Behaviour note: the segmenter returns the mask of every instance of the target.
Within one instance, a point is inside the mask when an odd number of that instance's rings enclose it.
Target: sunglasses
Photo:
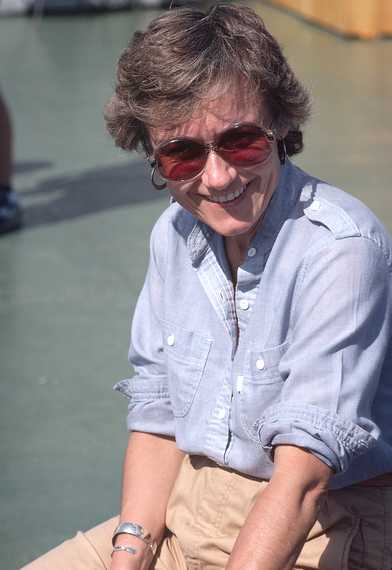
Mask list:
[[[269,159],[272,153],[272,144],[275,139],[273,131],[251,123],[238,123],[219,133],[213,142],[207,143],[199,139],[187,137],[171,139],[158,145],[153,154],[154,159],[152,166],[157,168],[160,175],[163,179],[171,181],[189,181],[201,175],[207,162],[208,156],[211,151],[215,152],[228,163],[237,167],[249,167],[261,164]]]

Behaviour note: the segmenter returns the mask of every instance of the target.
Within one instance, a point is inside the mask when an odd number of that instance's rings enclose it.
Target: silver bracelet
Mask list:
[[[119,546],[114,546],[112,551],[111,556],[113,556],[114,552],[116,552],[123,551],[129,553],[127,554],[135,555],[137,554],[137,550],[129,546],[117,545]]]
[[[157,548],[157,543],[152,539],[151,534],[142,527],[139,523],[131,522],[122,522],[115,530],[112,538],[112,542],[113,546],[118,535],[122,534],[126,534],[131,535],[143,541],[150,550],[153,556],[155,555]]]

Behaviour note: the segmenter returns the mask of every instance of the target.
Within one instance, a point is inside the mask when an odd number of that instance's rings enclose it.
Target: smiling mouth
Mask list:
[[[220,195],[215,197],[204,197],[209,201],[214,203],[225,204],[229,204],[233,203],[237,200],[242,196],[249,186],[249,183],[238,190],[224,195]]]

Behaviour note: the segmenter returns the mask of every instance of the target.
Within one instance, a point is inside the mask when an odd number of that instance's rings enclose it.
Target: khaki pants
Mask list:
[[[186,457],[169,501],[166,523],[168,530],[151,568],[157,570],[213,570],[224,569],[237,536],[258,493],[263,491],[267,483],[219,467],[208,459],[200,457]],[[392,570],[392,487],[362,487],[358,485],[343,490],[331,491],[308,537],[294,568],[298,570]],[[115,517],[85,533],[80,532],[74,537],[22,569],[24,570],[109,570],[111,558],[111,537],[119,519]]]

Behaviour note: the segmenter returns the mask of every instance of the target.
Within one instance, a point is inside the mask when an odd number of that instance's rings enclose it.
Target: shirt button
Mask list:
[[[223,419],[225,416],[225,410],[222,408],[216,410],[216,417],[219,419]]]
[[[239,305],[242,310],[247,310],[249,307],[249,302],[245,299],[241,299]]]
[[[259,370],[263,370],[265,367],[265,363],[263,359],[261,358],[256,361],[256,368]]]
[[[320,210],[321,206],[321,204],[319,200],[315,200],[311,203],[310,208],[312,211],[316,211]]]
[[[248,255],[249,257],[253,257],[255,256],[257,251],[256,248],[252,247],[248,250]]]
[[[173,334],[167,337],[167,343],[169,346],[173,346],[175,343],[175,337]]]
[[[241,392],[243,385],[244,380],[244,376],[240,375],[236,377],[238,378],[237,379],[236,386],[237,392]]]

